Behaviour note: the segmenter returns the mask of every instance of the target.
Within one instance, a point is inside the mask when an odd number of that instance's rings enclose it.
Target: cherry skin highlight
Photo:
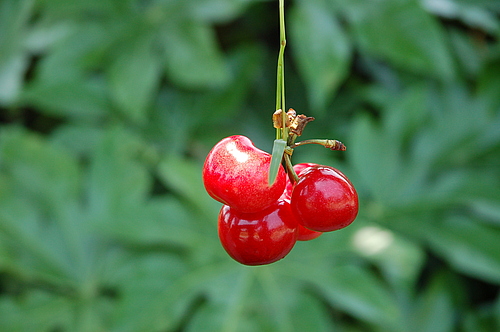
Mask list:
[[[325,166],[316,166],[306,169],[301,173],[300,180],[294,186],[291,197],[291,207],[300,224],[308,229],[320,232],[325,232],[337,230],[345,227],[352,223],[356,217],[358,212],[358,195],[353,185],[343,173],[333,167]]]
[[[203,182],[208,193],[212,198],[241,212],[250,213],[261,211],[275,203],[283,193],[286,181],[286,174],[281,164],[274,185],[269,185],[268,177],[271,158],[270,154],[255,147],[249,138],[239,135],[235,135],[223,139],[213,147],[207,156],[203,167],[202,176]]]
[[[297,220],[293,215],[289,203],[283,200],[281,200],[276,203],[265,210],[255,213],[243,213],[225,204],[220,211],[218,219],[218,232],[221,243],[228,254],[235,260],[242,264],[249,265],[261,265],[273,263],[285,257],[291,250],[295,244],[297,239]]]

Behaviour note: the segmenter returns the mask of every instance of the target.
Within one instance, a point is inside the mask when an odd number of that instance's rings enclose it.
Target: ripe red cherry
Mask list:
[[[304,227],[299,223],[298,228],[298,236],[297,241],[308,241],[314,239],[318,237],[324,233],[311,230]],[[300,177],[301,173],[307,169],[311,167],[318,166],[318,164],[312,163],[300,163],[293,166],[295,173]],[[281,198],[290,202],[291,194],[292,196],[293,184],[287,176],[287,180],[285,190]]]
[[[318,164],[312,163],[301,163],[294,165],[293,168],[295,172],[298,176],[307,168],[315,166],[318,166]],[[284,199],[290,199],[292,194],[293,186],[292,182],[290,181],[289,177],[287,177],[285,190],[281,198]]]
[[[270,186],[268,182],[268,177],[271,155],[255,147],[249,138],[237,135],[225,138],[215,145],[209,153],[205,161],[202,174],[203,181],[208,194],[217,201],[230,206],[242,212],[249,213],[257,212],[265,209],[277,201],[283,192],[286,181],[286,174],[281,164],[275,183]]]
[[[260,265],[273,263],[283,258],[290,252],[297,240],[297,222],[291,211],[290,204],[285,201],[281,200],[265,210],[255,213],[245,214],[227,205],[223,206],[219,214],[218,221],[218,232],[221,243],[225,250],[232,258],[241,263],[247,265]]]
[[[300,241],[307,241],[312,240],[319,237],[319,236],[323,234],[322,232],[314,231],[306,228],[300,224],[298,224],[298,235],[297,240]]]
[[[304,170],[301,174],[300,180],[294,187],[291,198],[291,203],[292,209],[300,224],[311,230],[322,232],[334,231],[345,227],[352,223],[356,217],[358,212],[358,195],[353,185],[342,172],[332,167],[326,166],[316,166]]]

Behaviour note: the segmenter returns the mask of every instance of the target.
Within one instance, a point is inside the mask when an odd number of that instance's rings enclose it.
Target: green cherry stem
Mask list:
[[[291,155],[286,153],[285,152],[284,156],[287,172],[288,176],[289,176],[292,183],[296,183],[299,181],[299,177],[298,176],[293,168],[293,165],[291,161]]]
[[[281,114],[282,124],[281,128],[276,128],[276,139],[273,146],[272,157],[270,165],[268,181],[271,186],[276,179],[278,172],[279,166],[282,162],[285,148],[286,147],[289,130],[285,124],[288,116],[285,109],[285,93],[284,70],[284,52],[286,44],[284,9],[284,0],[279,0],[279,13],[280,35],[280,46],[277,67],[277,79],[276,102],[276,110],[282,110]]]
[[[284,52],[286,44],[285,23],[284,14],[284,0],[279,0],[279,15],[280,37],[280,46],[278,58],[277,69],[277,79],[276,102],[276,110],[282,109],[282,115],[283,125],[286,121],[285,94],[284,67]],[[285,125],[283,128],[277,128],[276,139],[287,139],[288,135],[288,129]]]
[[[306,140],[294,143],[295,144],[290,145],[290,148],[294,148],[300,146],[310,144],[316,144],[324,146],[324,147],[334,151],[345,151],[346,149],[345,145],[341,142],[337,140],[323,139],[309,139],[311,140]]]

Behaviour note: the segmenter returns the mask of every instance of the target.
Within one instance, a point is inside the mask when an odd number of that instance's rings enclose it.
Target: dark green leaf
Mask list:
[[[395,300],[382,282],[366,269],[355,265],[347,265],[345,266],[337,266],[333,268],[321,278],[314,279],[315,285],[318,289],[321,295],[334,307],[347,312],[357,318],[383,327],[387,330],[393,329],[400,319],[399,314],[399,309]]]
[[[470,203],[472,208],[478,215],[482,217],[487,221],[489,221],[493,225],[500,226],[500,204],[496,201],[482,200],[478,200]]]
[[[430,243],[434,249],[443,256],[455,267],[463,272],[481,279],[497,282],[500,280],[500,243],[498,240],[500,233],[497,229],[490,227],[486,227],[478,223],[459,217],[450,218],[444,222],[427,229],[429,233],[428,238]]]
[[[453,300],[455,294],[460,291],[452,280],[446,275],[441,274],[434,277],[430,284],[418,300],[415,310],[411,315],[411,325],[415,331],[430,332],[442,332],[453,331],[454,322],[456,313],[455,309],[456,307]]]
[[[479,74],[478,81],[478,88],[480,95],[485,96],[490,102],[493,108],[500,106],[500,101],[496,93],[500,87],[500,52],[496,52],[496,56],[493,57],[484,63]]]
[[[42,219],[40,211],[31,205],[30,200],[11,198],[0,200],[0,237],[4,250],[3,265],[8,270],[14,272],[22,279],[65,288],[73,286],[76,279],[74,267],[68,257],[78,251],[68,252],[64,242],[71,239],[62,237],[60,232],[54,228],[43,227],[43,222],[48,222]],[[80,244],[72,243],[73,249]]]
[[[336,330],[332,327],[337,325],[333,323],[328,311],[318,298],[306,293],[301,293],[292,316],[294,329],[296,331],[306,331],[308,330],[321,332],[334,331]]]

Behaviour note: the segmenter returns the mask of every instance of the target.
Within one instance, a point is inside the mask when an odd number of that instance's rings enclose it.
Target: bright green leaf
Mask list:
[[[478,200],[470,203],[471,206],[474,211],[480,216],[484,218],[488,222],[489,222],[493,225],[500,226],[500,204],[496,201]]]
[[[93,218],[97,221],[108,220],[118,215],[121,210],[126,208],[139,206],[144,203],[150,186],[151,180],[146,171],[145,166],[136,160],[144,148],[140,140],[129,132],[119,128],[114,128],[108,130],[104,135],[100,144],[96,148],[92,156],[89,174],[88,185],[88,205]]]
[[[29,200],[11,197],[0,201],[0,238],[8,256],[4,257],[4,265],[11,271],[17,273],[20,278],[41,283],[63,288],[74,286],[75,276],[75,270],[70,261],[68,253],[64,243],[66,239],[53,227],[48,229],[41,227],[46,220],[42,220],[40,211],[30,204]]]
[[[336,17],[320,2],[301,2],[290,13],[290,45],[299,70],[307,86],[312,109],[318,112],[323,110],[334,95],[337,89],[348,73],[351,57],[351,45]]]
[[[23,77],[28,64],[28,55],[24,48],[24,44],[28,33],[28,23],[33,12],[34,5],[35,1],[31,0],[23,1],[8,0],[0,2],[0,101],[0,105],[8,105],[16,101],[23,85]]]
[[[198,166],[186,160],[174,155],[168,155],[160,163],[158,167],[158,174],[163,182],[170,188],[188,200],[189,203],[199,208],[202,213],[212,216],[216,214],[220,208],[220,204],[216,202],[207,194],[202,182],[201,173],[201,166]]]
[[[25,292],[22,301],[17,301],[15,297],[3,296],[0,300],[0,319],[2,322],[2,330],[7,331],[31,332],[46,331],[57,329],[69,328],[73,317],[70,301],[60,296],[55,295],[45,291],[34,290]]]
[[[17,54],[8,59],[0,59],[0,104],[4,105],[8,105],[12,103],[17,99],[22,87],[23,83],[23,74],[26,69],[28,62],[26,57],[22,54]]]
[[[33,195],[42,201],[48,200],[52,204],[56,204],[61,201],[75,198],[79,190],[80,180],[79,167],[75,158],[65,151],[50,145],[40,136],[36,135],[20,130],[10,130],[2,133],[0,145],[0,153],[7,171],[24,191]]]
[[[449,80],[454,77],[453,62],[446,42],[445,35],[438,23],[434,18],[421,8],[417,1],[379,1],[359,4],[351,13],[350,17],[356,37],[362,49],[368,53],[383,60],[388,61],[399,68],[405,70],[409,70],[419,74],[423,73],[432,77]]]
[[[386,203],[393,204],[402,198],[398,194],[399,187],[403,183],[393,180],[401,176],[402,164],[401,155],[396,145],[386,137],[376,134],[381,130],[369,116],[364,116],[357,119],[353,127],[349,146],[347,152],[351,159],[355,169],[361,176],[365,184],[375,196],[379,200]]]
[[[99,223],[95,225],[97,230],[108,236],[119,240],[126,244],[148,246],[155,245],[167,247],[182,247],[187,248],[201,242],[208,243],[207,238],[193,223],[193,218],[182,204],[178,201],[172,198],[158,198],[141,207],[127,208],[117,212],[116,218],[111,219],[106,223]]]
[[[125,47],[121,48],[116,59],[109,68],[109,76],[112,93],[116,102],[129,118],[138,123],[144,123],[146,119],[146,112],[158,87],[161,71],[161,63],[160,58],[155,52],[153,45],[153,40],[150,35],[143,36],[141,35],[136,38],[128,41]]]
[[[13,189],[6,201],[0,203],[9,208],[2,208],[2,229],[18,252],[25,258],[12,261],[19,269],[25,271],[28,278],[38,278],[51,282],[52,276],[59,275],[62,284],[70,282],[65,278],[70,278],[74,282],[87,278],[91,272],[91,257],[93,252],[88,250],[86,220],[79,202],[82,186],[82,174],[76,158],[63,149],[46,141],[41,137],[19,130],[12,130],[3,132],[0,147],[0,153],[2,157],[4,170],[10,178]]]
[[[168,76],[176,83],[182,86],[194,88],[207,87],[215,87],[220,86],[226,82],[229,78],[228,72],[223,60],[222,54],[216,42],[214,31],[207,25],[199,22],[187,20],[174,21],[167,25],[162,35],[166,54],[165,61]]]
[[[435,14],[451,20],[458,20],[468,25],[473,28],[481,29],[494,34],[500,32],[500,23],[492,11],[490,11],[486,8],[482,8],[483,5],[479,0],[469,4],[465,1],[441,0],[442,1],[429,0],[425,0],[421,2],[427,10]]]
[[[71,118],[98,120],[109,114],[111,108],[106,94],[107,90],[106,87],[101,80],[85,80],[76,78],[66,81],[56,82],[36,81],[29,85],[20,97],[22,103],[30,105],[37,105],[41,111],[51,116],[61,116]]]
[[[61,126],[53,132],[50,138],[54,144],[65,147],[75,155],[89,156],[99,144],[102,139],[105,132],[103,129],[90,125],[85,124],[79,125],[68,124],[68,125]]]
[[[195,18],[211,22],[227,22],[233,19],[242,12],[242,10],[253,0],[193,0],[192,10]]]

